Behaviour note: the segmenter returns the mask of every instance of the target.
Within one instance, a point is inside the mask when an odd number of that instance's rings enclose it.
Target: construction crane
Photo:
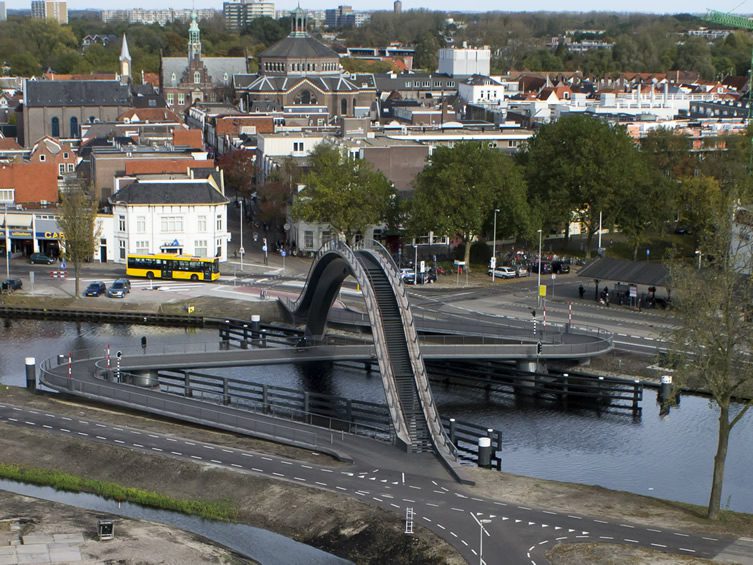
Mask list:
[[[703,19],[709,22],[718,24],[727,27],[746,30],[753,31],[753,22],[750,18],[734,14],[712,10],[708,10]],[[749,127],[753,124],[753,51],[751,57],[751,64],[749,72],[748,87],[748,106],[747,123]],[[748,168],[749,173],[753,173],[753,138],[751,144]]]

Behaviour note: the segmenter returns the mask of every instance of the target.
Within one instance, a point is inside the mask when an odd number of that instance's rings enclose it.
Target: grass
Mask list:
[[[137,504],[147,507],[178,512],[203,518],[222,521],[231,521],[237,518],[238,512],[237,505],[230,501],[209,501],[177,499],[154,492],[132,487],[128,487],[115,483],[95,480],[59,471],[13,464],[0,464],[0,478],[41,486],[48,486],[58,490],[77,493],[81,492],[94,494],[107,499]]]

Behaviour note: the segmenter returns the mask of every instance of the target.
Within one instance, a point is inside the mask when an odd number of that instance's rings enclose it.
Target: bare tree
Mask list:
[[[708,518],[719,519],[725,466],[730,434],[735,425],[739,423],[753,402],[753,364],[750,355],[753,350],[753,253],[753,214],[736,205],[722,205],[713,222],[714,228],[705,236],[696,255],[697,261],[675,261],[671,267],[671,284],[677,298],[677,312],[679,327],[672,336],[676,373],[680,385],[691,382],[709,392],[713,403],[719,408],[717,450],[714,460],[712,486],[708,506]]]
[[[81,185],[68,191],[62,195],[60,213],[58,222],[65,238],[65,246],[64,256],[73,267],[75,279],[75,297],[80,299],[80,269],[83,262],[92,259],[99,236],[96,223],[97,208],[96,203]]]

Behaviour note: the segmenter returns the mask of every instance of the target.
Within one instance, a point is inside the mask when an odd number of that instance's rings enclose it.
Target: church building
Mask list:
[[[161,57],[160,70],[160,91],[166,100],[169,107],[177,113],[181,113],[195,102],[233,102],[233,75],[247,73],[246,61],[244,57],[202,57],[202,47],[196,13],[194,11],[189,29],[187,57]]]
[[[239,74],[234,77],[234,87],[244,110],[251,112],[280,112],[298,116],[305,115],[324,123],[331,117],[367,117],[377,94],[373,75],[368,73],[351,75],[344,73],[337,53],[308,34],[305,13],[299,6],[292,14],[291,34],[259,55],[259,71],[255,74]]]

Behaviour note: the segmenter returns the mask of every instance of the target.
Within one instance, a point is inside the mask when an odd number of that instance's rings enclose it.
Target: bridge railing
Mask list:
[[[100,399],[105,398],[117,405],[141,408],[151,412],[201,424],[211,424],[226,430],[245,430],[276,439],[282,439],[303,445],[318,446],[318,438],[316,433],[245,415],[232,411],[219,409],[202,402],[188,403],[165,398],[166,394],[158,394],[140,391],[138,387],[126,384],[70,378],[53,370],[49,359],[40,364],[40,377],[42,384],[56,390],[64,391],[74,394]]]

